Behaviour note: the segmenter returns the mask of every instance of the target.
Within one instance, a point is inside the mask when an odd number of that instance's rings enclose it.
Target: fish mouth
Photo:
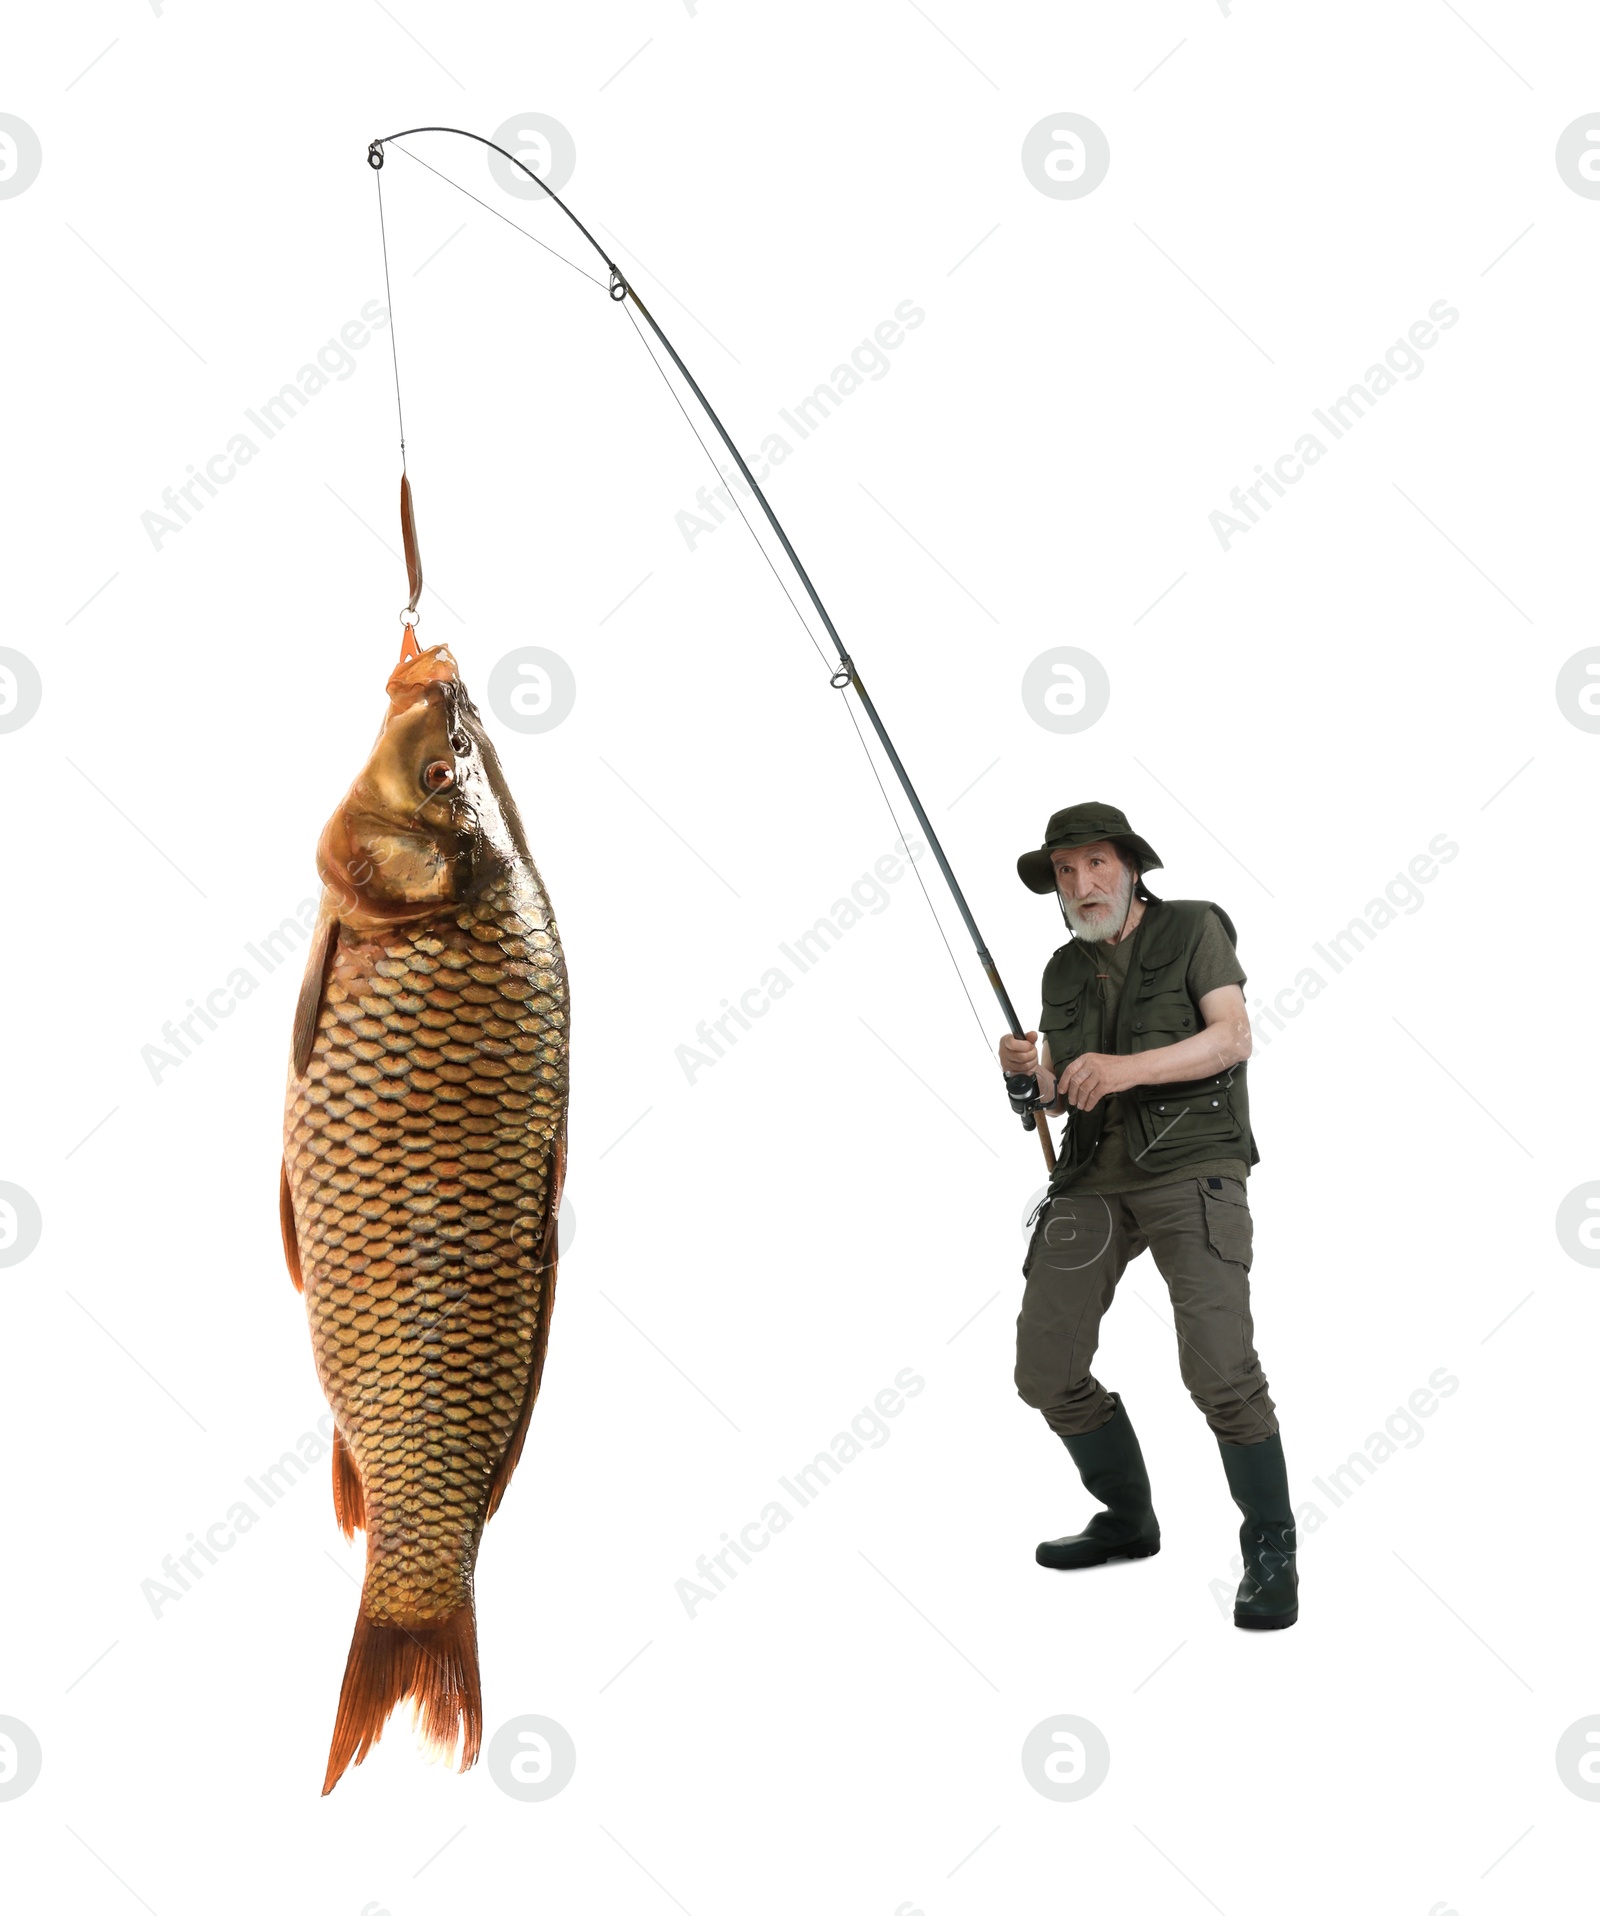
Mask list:
[[[459,759],[470,750],[470,728],[463,721],[469,716],[475,721],[477,716],[448,645],[442,643],[396,666],[385,685],[391,704],[384,726],[419,705],[431,702],[443,709],[451,750]]]
[[[419,697],[426,696],[428,688],[436,683],[459,687],[461,682],[457,663],[445,643],[421,651],[415,658],[403,661],[394,668],[386,682],[386,690],[392,704],[403,708],[416,702]]]

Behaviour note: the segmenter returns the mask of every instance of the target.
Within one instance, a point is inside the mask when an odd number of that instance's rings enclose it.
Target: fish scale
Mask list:
[[[566,979],[546,900],[518,905],[508,883],[449,920],[419,930],[362,938],[340,933],[306,1076],[291,1087],[285,1143],[317,1373],[361,1476],[369,1539],[363,1610],[371,1622],[403,1627],[441,1619],[471,1600],[473,1568],[495,1470],[507,1453],[531,1384],[547,1293],[537,1262],[566,1099]]]

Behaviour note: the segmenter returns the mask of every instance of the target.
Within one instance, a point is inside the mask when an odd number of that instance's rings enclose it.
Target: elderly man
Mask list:
[[[1055,893],[1070,936],[1044,970],[1039,1030],[999,1045],[1003,1070],[1035,1076],[1045,1110],[1069,1113],[1061,1159],[1039,1212],[1023,1269],[1026,1285],[1018,1326],[1017,1388],[1065,1443],[1085,1486],[1103,1505],[1080,1534],[1039,1544],[1035,1559],[1049,1568],[1070,1569],[1156,1554],[1160,1535],[1140,1446],[1122,1402],[1090,1373],[1102,1319],[1126,1264],[1148,1247],[1166,1284],[1175,1317],[1182,1379],[1216,1435],[1231,1495],[1242,1513],[1243,1576],[1233,1614],[1240,1628],[1278,1629],[1298,1618],[1295,1533],[1278,1422],[1254,1346],[1248,1283],[1253,1238],[1245,1181],[1258,1157],[1250,1127],[1244,1071],[1252,1045],[1232,922],[1205,901],[1161,901],[1141,881],[1162,862],[1116,808],[1091,801],[1054,814],[1041,847],[1018,858],[1019,876],[1034,893]]]

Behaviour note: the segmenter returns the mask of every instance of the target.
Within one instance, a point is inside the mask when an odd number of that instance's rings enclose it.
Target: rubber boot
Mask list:
[[[1245,1572],[1235,1602],[1234,1621],[1239,1628],[1262,1630],[1281,1629],[1294,1624],[1298,1616],[1298,1580],[1295,1562],[1296,1534],[1280,1435],[1275,1433],[1263,1442],[1238,1446],[1218,1440],[1231,1495],[1244,1517],[1239,1537]]]
[[[1143,1558],[1158,1553],[1161,1533],[1151,1505],[1149,1481],[1139,1444],[1120,1397],[1113,1394],[1115,1409],[1111,1420],[1090,1433],[1062,1437],[1086,1489],[1105,1505],[1079,1534],[1038,1544],[1035,1561],[1047,1568],[1070,1569],[1099,1565],[1114,1557]]]

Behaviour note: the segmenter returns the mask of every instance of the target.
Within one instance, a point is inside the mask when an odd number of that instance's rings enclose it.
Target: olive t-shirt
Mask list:
[[[1071,1181],[1073,1192],[1119,1194],[1207,1176],[1248,1177],[1249,1165],[1241,1159],[1221,1159],[1188,1165],[1169,1178],[1154,1177],[1138,1168],[1130,1154],[1118,1096],[1103,1099],[1105,1110],[1100,1139],[1088,1167]],[[1195,1004],[1208,992],[1229,984],[1244,985],[1246,978],[1234,948],[1214,911],[1208,912],[1184,981]],[[1105,1008],[1103,1030],[1108,1035],[1114,1031],[1120,999],[1128,973],[1133,937],[1125,937],[1115,944],[1099,943],[1085,948],[1096,961],[1099,987]]]

